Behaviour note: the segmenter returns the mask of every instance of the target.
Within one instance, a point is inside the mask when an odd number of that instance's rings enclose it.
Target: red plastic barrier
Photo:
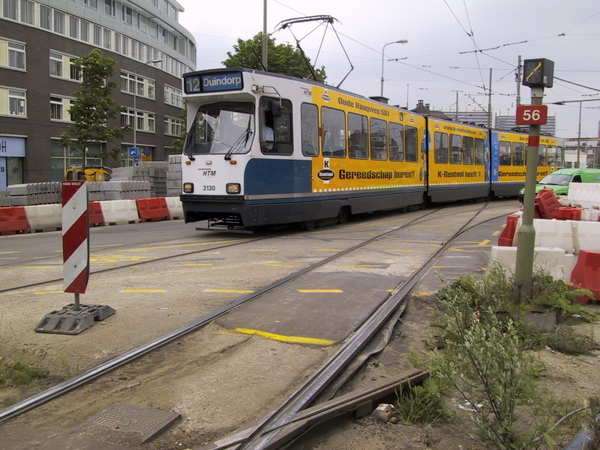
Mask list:
[[[9,235],[19,233],[29,233],[30,231],[25,208],[21,206],[19,207],[4,207],[0,208],[0,235]]]
[[[584,288],[590,290],[594,295],[596,300],[600,300],[600,252],[581,250],[579,254],[577,262],[571,274],[571,283],[576,287]],[[587,296],[577,297],[576,301],[583,305],[587,304],[591,298]]]
[[[159,198],[135,199],[139,217],[142,222],[161,220],[169,220],[170,216],[166,201],[164,197],[157,197]]]
[[[517,223],[520,216],[519,214],[512,214],[507,217],[507,223],[504,229],[500,235],[498,239],[498,246],[512,246],[516,229]]]
[[[90,226],[104,226],[105,224],[104,218],[100,202],[89,202],[89,222]]]
[[[539,191],[535,199],[535,204],[539,210],[542,219],[554,219],[556,216],[557,209],[561,206],[553,190],[549,188],[545,188]]]

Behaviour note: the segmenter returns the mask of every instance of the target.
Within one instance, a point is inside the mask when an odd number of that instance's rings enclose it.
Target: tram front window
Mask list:
[[[205,105],[200,108],[188,133],[186,140],[184,152],[189,155],[198,154],[222,154],[229,155],[249,152],[254,134],[254,106],[250,103],[220,103],[216,104]]]

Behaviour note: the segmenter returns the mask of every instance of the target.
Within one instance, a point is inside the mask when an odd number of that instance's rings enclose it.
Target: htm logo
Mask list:
[[[202,172],[202,176],[205,177],[215,177],[216,175],[216,171],[214,170],[206,170]]]

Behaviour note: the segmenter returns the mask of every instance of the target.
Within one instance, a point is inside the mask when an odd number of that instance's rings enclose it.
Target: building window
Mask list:
[[[151,99],[155,99],[155,80],[145,78],[141,76],[125,72],[121,72],[121,91],[127,93],[134,94],[140,97]]]
[[[179,137],[182,135],[183,124],[183,120],[170,117],[165,117],[164,124],[165,135],[169,135]]]
[[[133,128],[134,116],[136,119],[136,131],[155,133],[155,127],[156,115],[153,113],[141,111],[138,110],[137,113],[132,109],[128,109],[127,111],[121,113],[121,126],[129,126]]]
[[[26,60],[25,55],[25,44],[0,39],[0,67],[8,67],[14,69],[26,70],[25,64]]]
[[[80,70],[76,67],[75,62],[76,58],[71,56],[62,54],[58,52],[50,51],[50,75],[54,77],[61,78],[73,81],[80,81]]]
[[[72,16],[70,16],[69,21],[69,35],[71,38],[78,39],[79,37],[79,18]]]
[[[57,33],[61,34],[65,34],[65,15],[62,11],[54,10],[54,31]]]
[[[50,96],[50,119],[53,121],[60,121],[71,122],[71,117],[69,111],[71,104],[71,99],[69,98],[58,96]]]
[[[21,10],[21,16],[20,18],[21,22],[33,25],[35,24],[35,3],[30,0],[20,0]]]
[[[98,7],[98,0],[84,0],[84,4],[90,7],[97,9]]]
[[[83,20],[81,20],[81,28],[80,39],[85,42],[89,42],[89,36],[90,22]]]
[[[61,121],[64,119],[64,115],[63,98],[59,97],[54,97],[50,96],[50,120],[57,120]]]
[[[104,28],[103,29],[103,47],[107,49],[111,49],[112,45],[111,46],[111,41],[112,33],[110,29]]]
[[[181,89],[165,84],[164,93],[164,99],[165,103],[179,108],[183,108],[183,104],[182,93]]]
[[[115,1],[113,0],[104,0],[104,6],[105,14],[114,17],[116,16],[116,10]]]
[[[47,30],[51,30],[52,28],[52,9],[46,6],[42,5],[40,5],[40,27]]]
[[[17,14],[18,14],[17,4],[17,0],[4,0],[3,9],[3,17],[8,19],[17,20],[18,20]]]
[[[26,92],[21,90],[17,90],[9,89],[8,94],[8,98],[9,102],[8,106],[9,114],[19,116],[26,116]]]
[[[123,5],[122,8],[122,20],[128,24],[131,25],[133,24],[133,20],[132,9]]]

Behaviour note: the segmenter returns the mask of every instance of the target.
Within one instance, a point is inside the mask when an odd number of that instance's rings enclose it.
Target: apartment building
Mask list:
[[[181,74],[196,69],[196,45],[193,36],[179,24],[178,16],[184,9],[174,0],[0,0],[0,190],[11,184],[62,180],[66,169],[82,165],[83,156],[60,145],[59,138],[71,122],[68,111],[80,82],[80,75],[72,62],[96,48],[117,62],[112,80],[120,86],[113,90],[113,98],[127,110],[109,126],[129,124],[133,131],[126,134],[121,142],[95,143],[88,147],[86,161],[88,165],[129,166],[139,160],[166,161],[173,141],[181,134],[184,123],[181,118],[182,104]],[[102,161],[98,157],[101,149],[121,148],[121,160]]]

